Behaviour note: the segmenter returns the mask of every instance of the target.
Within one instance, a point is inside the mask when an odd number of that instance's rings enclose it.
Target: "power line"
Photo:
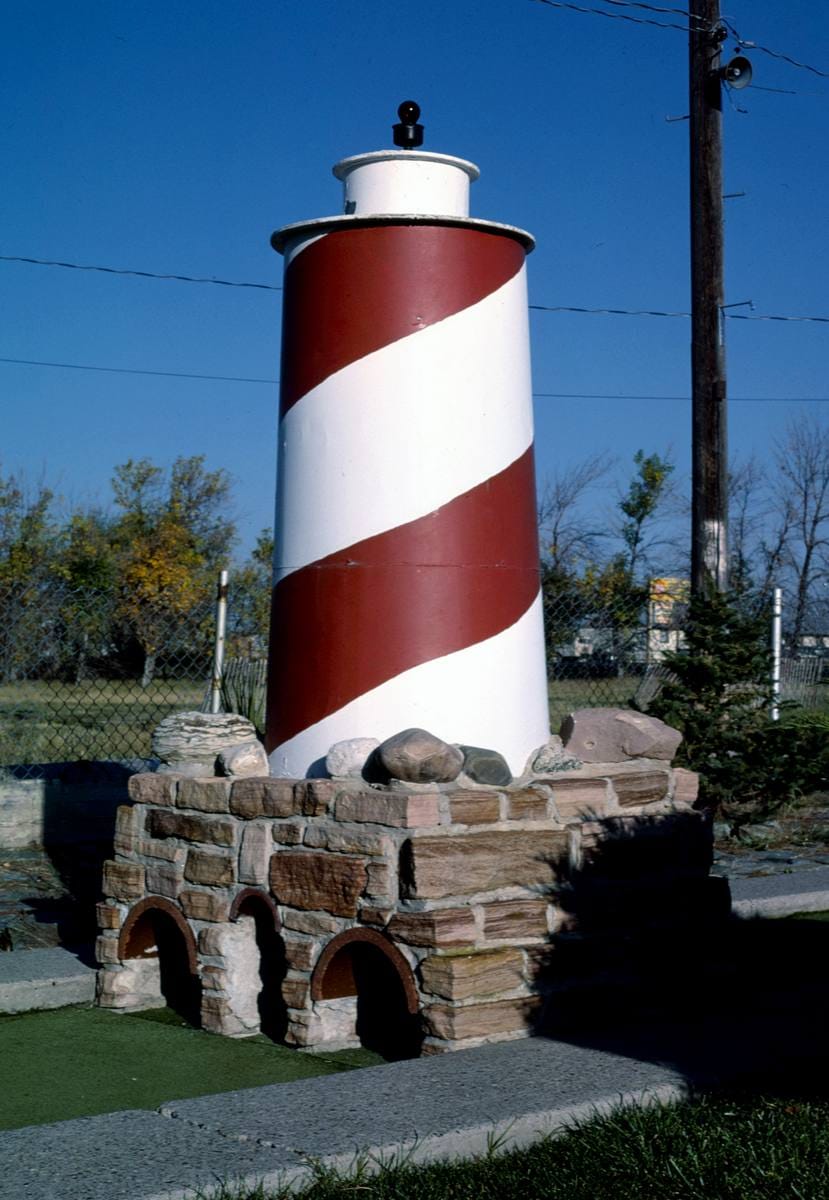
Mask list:
[[[201,284],[214,284],[220,286],[262,290],[283,291],[281,286],[258,283],[232,281],[214,277],[194,277],[181,274],[167,274],[135,269],[114,268],[107,266],[78,264],[69,262],[20,256],[0,255],[0,260],[4,261],[111,274]]]
[[[731,33],[740,48],[760,52],[779,60],[783,61],[796,68],[805,70],[823,78],[829,78],[829,72],[825,71],[807,63],[798,60],[784,53],[770,49],[754,41],[743,39],[730,21],[723,17],[723,23]]]
[[[752,90],[758,90],[772,93],[797,96],[801,93],[794,90],[777,88],[757,85],[753,83],[749,85]],[[821,93],[807,93],[810,94],[823,94]]]
[[[605,9],[585,6],[560,0],[532,0],[536,3],[540,3],[552,8],[577,12],[582,14],[597,15],[616,20],[620,20],[641,25],[651,26],[663,29],[672,29],[687,33],[689,29],[689,24],[682,25],[672,22],[664,22],[623,13],[611,12]],[[653,6],[641,4],[634,4],[629,0],[623,5],[620,0],[606,0],[610,3],[618,3],[620,7],[630,7],[643,8],[657,12],[664,11]],[[688,19],[689,13],[682,14]]]
[[[664,317],[689,317],[691,313],[682,311],[642,310],[632,310],[613,308],[598,308],[567,306],[553,306],[534,304],[528,304],[529,309],[533,310],[553,313],[560,312],[567,312],[594,315],[614,315]]]
[[[633,8],[661,15],[677,15],[684,18],[688,24],[660,21],[578,4],[562,0],[532,0],[550,7],[590,15],[596,15],[618,20],[688,33],[691,29],[702,30],[709,28],[706,22],[684,9],[653,5],[640,0],[603,0],[607,4],[622,8]],[[740,48],[757,51],[784,62],[796,68],[808,71],[822,78],[829,78],[828,72],[751,40],[743,39],[730,21],[723,17],[721,22],[731,33]],[[763,90],[777,90],[769,88]]]
[[[283,291],[281,286],[241,281],[231,281],[209,276],[195,277],[174,273],[158,273],[135,269],[125,269],[99,265],[86,265],[56,260],[48,260],[26,256],[0,255],[0,261],[14,262],[60,268],[171,281],[275,291]],[[531,310],[555,313],[571,313],[593,315],[645,316],[666,318],[689,317],[690,313],[686,311],[628,309],[620,308],[530,304]],[[726,318],[748,321],[781,321],[829,323],[829,317],[810,315],[797,316],[766,314],[747,314],[725,313]]]
[[[679,318],[687,318],[691,315],[688,311],[633,310],[614,308],[596,308],[569,306],[553,306],[529,304],[531,310],[555,313],[560,312],[593,315],[610,315]],[[725,312],[723,316],[727,319],[750,321],[811,322],[818,323],[829,323],[829,317],[810,315],[741,314]]]
[[[596,393],[534,392],[533,397],[538,398],[578,399],[624,400],[629,401],[673,401],[690,402],[690,395],[676,395],[630,394],[608,393],[604,394]],[[829,397],[727,397],[732,402],[771,403],[788,403],[829,402]]]
[[[730,313],[725,315],[730,319],[750,321],[804,322],[825,323],[829,323],[829,317],[817,316],[790,316],[763,314],[748,315],[746,314],[732,314]]]
[[[669,7],[659,6],[644,2],[644,0],[603,0],[603,2],[617,7],[625,7],[638,9],[659,14],[680,16],[686,19],[696,19],[696,17],[692,17],[687,8]]]
[[[76,370],[134,375],[143,375],[201,380],[211,380],[242,383],[267,384],[277,384],[279,380],[268,378],[240,377],[206,374],[131,368],[111,367],[95,365],[4,357],[0,357],[0,362],[14,364]]]
[[[5,357],[0,357],[0,363],[122,374],[255,384],[276,385],[280,382],[278,378],[240,377],[199,373],[116,367]],[[628,400],[635,401],[689,401],[688,395],[671,395],[559,392],[533,392],[535,398]],[[829,402],[829,397],[730,397],[737,402]]]

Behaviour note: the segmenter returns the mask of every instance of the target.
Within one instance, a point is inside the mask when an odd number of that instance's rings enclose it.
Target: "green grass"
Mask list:
[[[96,1008],[71,1008],[0,1017],[0,1128],[8,1129],[125,1109],[153,1109],[166,1101],[282,1082],[375,1064],[383,1060],[367,1051],[347,1051],[325,1056],[305,1054],[277,1045],[262,1036],[240,1040],[212,1035],[185,1025],[178,1016],[165,1009],[157,1013],[119,1014]]]
[[[95,761],[149,756],[152,730],[170,712],[199,708],[204,697],[206,682],[159,679],[143,690],[137,681],[89,680],[77,683],[27,681],[0,685],[0,764],[65,762],[83,759]],[[550,706],[552,726],[556,730],[565,714],[577,708],[597,705],[626,706],[642,680],[636,676],[592,680],[553,680],[550,684]]]
[[[306,1190],[292,1194],[295,1200],[534,1200],[825,1200],[829,1193],[829,1102],[746,1096],[700,1097],[691,1101],[646,1109],[621,1109],[524,1150],[490,1155],[478,1160],[421,1167],[394,1165],[379,1170],[364,1162],[348,1178],[318,1168],[316,1181]],[[225,1190],[221,1200],[287,1200],[288,1192]]]
[[[78,683],[28,681],[0,685],[0,765],[146,757],[150,752],[150,735],[157,724],[171,712],[201,707],[207,682],[159,679],[143,690],[137,681],[88,680]],[[584,680],[566,679],[549,681],[550,714],[552,730],[557,730],[563,717],[576,708],[595,706],[627,706],[643,681],[639,675]],[[809,711],[829,711],[829,685],[820,685],[817,706]]]
[[[159,679],[143,690],[137,681],[88,680],[77,684],[27,681],[0,685],[0,764],[64,762],[81,759],[102,760],[149,756],[151,734],[156,725],[169,713],[186,709],[198,709],[204,697],[206,682]]]
[[[77,683],[27,681],[0,685],[0,764],[67,762],[81,759],[102,760],[149,756],[151,733],[160,721],[171,712],[200,708],[207,683],[161,679],[142,689],[137,681],[90,680]],[[557,730],[563,717],[574,709],[594,705],[626,706],[642,680],[636,676],[591,680],[552,680],[549,685],[552,728]]]

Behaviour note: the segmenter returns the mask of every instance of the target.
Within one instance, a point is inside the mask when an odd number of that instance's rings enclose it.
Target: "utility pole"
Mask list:
[[[725,353],[723,323],[723,209],[720,47],[727,33],[720,22],[719,0],[691,0],[689,7],[690,162],[692,363],[692,592],[698,595],[709,589],[725,590],[728,585],[727,521],[727,410]]]

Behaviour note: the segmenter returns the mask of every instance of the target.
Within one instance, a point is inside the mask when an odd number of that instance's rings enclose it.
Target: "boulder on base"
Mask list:
[[[380,745],[378,739],[367,737],[356,737],[339,741],[331,746],[325,758],[326,770],[331,778],[361,778],[366,764],[373,753]]]
[[[580,759],[585,763],[611,763],[643,758],[671,761],[682,740],[682,734],[657,718],[628,709],[614,708],[584,708],[569,714],[562,723],[560,732],[567,754]]]
[[[442,740],[424,729],[410,728],[388,738],[378,748],[376,752],[378,759],[391,778],[412,783],[453,782],[457,777],[464,765],[464,756],[458,748]]]
[[[257,740],[244,742],[221,752],[218,757],[218,769],[222,775],[233,778],[269,776],[269,765],[267,755],[262,744]]]
[[[250,720],[238,714],[231,713],[213,714],[196,711],[186,711],[171,714],[160,722],[152,735],[152,754],[167,765],[175,764],[180,773],[180,764],[193,764],[205,768],[201,773],[208,775],[215,773],[217,759],[222,752],[257,740],[255,727]]]

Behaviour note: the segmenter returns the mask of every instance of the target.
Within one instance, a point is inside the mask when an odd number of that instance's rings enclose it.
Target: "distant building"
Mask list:
[[[792,646],[792,653],[813,656],[829,656],[829,600],[820,600],[811,604],[807,610],[796,646]],[[786,616],[784,611],[784,622]]]
[[[789,672],[796,663],[801,671],[809,669],[809,679],[813,684],[829,683],[829,601],[821,600],[812,604],[807,611],[800,634],[795,644],[791,638],[787,639],[785,654],[790,657]],[[816,692],[812,702],[817,703]],[[784,668],[787,663],[784,656]]]
[[[684,628],[690,594],[690,582],[686,579],[673,577],[651,578],[649,586],[647,646],[648,663],[657,663],[662,661],[666,652],[685,649]]]

